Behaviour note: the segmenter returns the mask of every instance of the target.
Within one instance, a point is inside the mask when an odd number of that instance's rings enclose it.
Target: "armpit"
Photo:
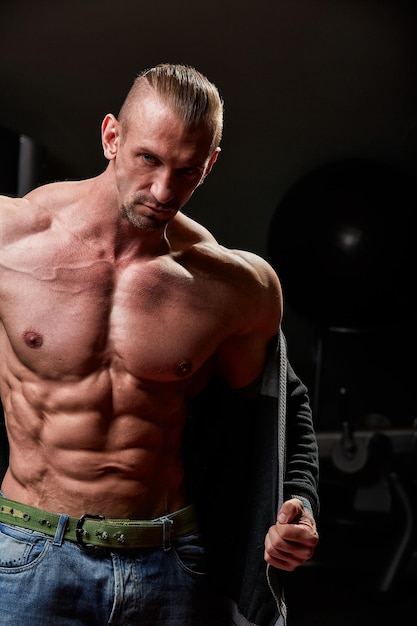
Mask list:
[[[235,389],[241,396],[249,398],[253,398],[257,397],[260,393],[262,380],[262,373],[251,383],[243,387]]]

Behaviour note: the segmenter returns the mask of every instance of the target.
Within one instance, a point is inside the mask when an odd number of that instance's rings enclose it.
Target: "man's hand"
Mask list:
[[[278,515],[276,524],[271,526],[265,537],[265,547],[264,558],[266,562],[276,568],[288,571],[292,571],[312,557],[319,538],[315,521],[309,510],[305,508],[299,499],[293,498],[283,503]]]

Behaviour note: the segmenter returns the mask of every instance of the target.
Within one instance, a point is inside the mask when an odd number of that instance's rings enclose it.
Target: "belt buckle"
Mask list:
[[[87,519],[98,520],[103,520],[106,518],[102,515],[85,513],[79,518],[77,522],[75,531],[78,544],[85,549],[90,549],[95,546],[84,542],[83,537],[84,533],[87,532],[83,529],[84,523]]]

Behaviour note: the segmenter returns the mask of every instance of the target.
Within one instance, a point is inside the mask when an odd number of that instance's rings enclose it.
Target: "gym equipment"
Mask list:
[[[378,518],[380,524],[371,523],[371,531],[358,532],[360,538],[365,537],[366,552],[379,547],[375,530],[385,523],[394,524],[392,538],[379,553],[383,560],[378,576],[378,591],[389,591],[401,574],[412,550],[414,539],[414,511],[406,485],[413,478],[400,467],[403,460],[416,456],[416,426],[394,428],[389,420],[366,424],[367,392],[376,390],[376,405],[384,404],[389,392],[393,392],[395,403],[387,402],[388,413],[408,423],[400,402],[407,391],[397,364],[402,358],[398,348],[403,341],[405,351],[413,352],[414,308],[413,297],[417,251],[414,241],[417,223],[416,182],[411,175],[387,163],[368,159],[344,159],[323,165],[307,173],[288,190],[279,203],[270,226],[267,247],[267,257],[280,276],[285,299],[294,311],[317,328],[318,334],[315,355],[315,379],[313,387],[313,406],[320,454],[322,490],[327,480],[331,499],[321,509],[328,507],[328,522],[339,529],[366,528],[370,516]],[[330,429],[322,431],[318,428],[324,415]],[[351,554],[359,547],[353,538]]]
[[[281,277],[286,299],[303,315],[324,327],[379,327],[408,315],[412,307],[414,276],[417,257],[415,242],[416,222],[416,183],[410,175],[386,163],[363,159],[347,159],[324,165],[306,174],[288,190],[279,203],[270,225],[266,255]]]

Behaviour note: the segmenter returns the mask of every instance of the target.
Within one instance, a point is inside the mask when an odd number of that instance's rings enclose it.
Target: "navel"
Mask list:
[[[191,369],[192,369],[192,365],[191,361],[187,360],[185,360],[181,362],[175,367],[175,372],[178,377],[183,377],[190,373]]]
[[[40,348],[43,344],[43,338],[41,334],[37,332],[31,330],[24,332],[23,337],[25,342],[28,346],[29,347],[35,349]]]

